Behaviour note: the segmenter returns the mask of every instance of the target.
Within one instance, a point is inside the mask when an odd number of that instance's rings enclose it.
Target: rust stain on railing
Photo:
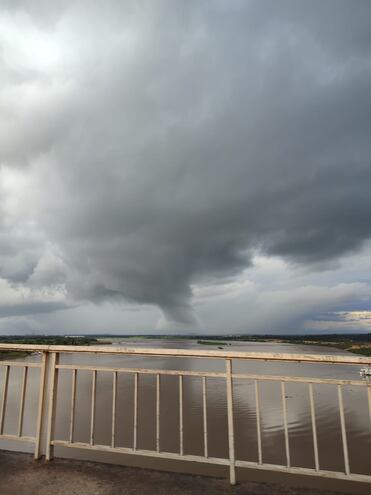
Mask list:
[[[371,421],[371,385],[370,381],[327,379],[318,378],[251,374],[233,372],[233,359],[318,363],[328,364],[371,365],[371,359],[366,357],[339,355],[322,355],[300,354],[206,351],[178,349],[157,349],[75,346],[0,344],[0,350],[26,351],[43,353],[41,362],[0,361],[0,368],[4,368],[4,376],[0,407],[0,439],[14,440],[34,443],[35,460],[41,456],[42,430],[46,427],[45,455],[47,460],[52,459],[54,446],[118,453],[229,466],[231,485],[236,483],[235,467],[241,467],[365,482],[371,483],[371,475],[352,473],[350,468],[346,426],[343,398],[343,386],[348,385],[364,387]],[[336,385],[337,389],[343,451],[344,472],[321,470],[317,433],[314,388],[317,384]],[[128,356],[186,357],[225,360],[225,372],[220,372],[116,367],[71,364],[59,364],[59,358],[62,353],[106,354]],[[286,400],[285,383],[294,382],[308,385],[309,399],[314,451],[314,468],[293,467],[291,463],[288,418],[288,406]],[[285,465],[265,463],[261,437],[261,410],[259,386],[260,381],[280,381],[286,461]],[[255,396],[257,442],[258,448],[258,462],[247,461],[236,459],[235,443],[233,399],[233,381],[237,379],[249,380],[254,384]],[[208,447],[207,394],[207,384],[209,378],[222,378],[226,380],[227,400],[228,444],[229,454],[228,458],[210,457]],[[202,379],[203,446],[204,456],[184,454],[184,435],[183,422],[185,412],[183,402],[183,379],[188,376]],[[161,405],[161,375],[178,376],[179,402],[179,453],[168,452],[161,450],[161,432],[160,427]],[[154,450],[138,449],[138,382],[141,374],[154,375],[156,379],[156,406],[155,410],[156,438]],[[118,373],[132,374],[134,381],[133,416],[133,448],[116,447],[116,427],[117,385]],[[95,430],[96,386],[98,373],[112,373],[112,411],[111,440],[110,445],[100,445],[95,443]],[[74,429],[76,410],[76,379],[78,371],[91,371],[92,387],[90,417],[90,443],[74,442]],[[71,371],[71,397],[68,440],[58,440],[54,438],[54,427],[56,412],[56,390],[59,370]],[[9,371],[12,366],[23,367],[17,434],[11,435],[4,432],[5,413],[7,405],[9,382]],[[23,436],[24,408],[29,368],[36,368],[40,370],[36,436]]]

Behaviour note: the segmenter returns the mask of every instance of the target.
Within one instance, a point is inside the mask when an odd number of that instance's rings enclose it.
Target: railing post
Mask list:
[[[52,439],[54,427],[56,408],[56,398],[57,378],[58,370],[55,366],[58,364],[59,356],[56,352],[52,352],[50,358],[49,367],[49,385],[48,389],[49,397],[48,418],[46,448],[46,460],[49,461],[53,458],[54,454],[54,447],[52,444]]]
[[[94,428],[95,428],[96,398],[96,388],[97,376],[97,372],[98,371],[94,370],[92,376],[92,388],[91,403],[91,407],[90,428],[90,446],[94,446],[94,437],[95,433]]]
[[[182,456],[184,455],[183,436],[183,377],[181,374],[179,377],[179,445],[180,455]]]
[[[70,415],[70,421],[69,442],[73,444],[74,434],[75,415],[76,401],[76,382],[77,370],[73,368],[72,373],[71,394]]]
[[[8,391],[9,375],[9,370],[10,368],[8,364],[5,368],[4,375],[4,384],[2,400],[1,408],[0,413],[0,435],[4,434],[3,433],[4,427],[5,415],[7,400]]]
[[[262,447],[261,430],[260,409],[260,398],[259,387],[259,383],[255,378],[254,382],[255,394],[256,416],[257,433],[258,453],[258,460],[259,464],[262,464]]]
[[[116,410],[117,404],[116,406],[117,398],[117,371],[113,371],[112,398],[112,414],[111,435],[111,447],[113,448],[115,447],[115,443],[116,421]]]
[[[318,473],[319,469],[319,460],[318,447],[317,432],[316,421],[315,408],[313,390],[313,384],[309,382],[309,391],[310,407],[311,413],[312,427],[313,443],[314,451],[315,469]]]
[[[341,429],[343,448],[344,464],[345,470],[345,474],[348,475],[350,474],[349,459],[346,430],[343,399],[342,393],[342,389],[341,385],[337,385],[338,393],[338,398],[340,418],[341,425]]]
[[[157,374],[156,377],[156,451],[160,453],[160,374]]]
[[[287,410],[286,397],[285,386],[285,382],[281,381],[281,396],[283,412],[284,431],[285,439],[286,462],[288,469],[291,465],[290,454],[289,440],[288,425]]]
[[[40,371],[40,377],[38,409],[36,436],[34,455],[35,460],[40,459],[41,455],[41,442],[45,411],[46,407],[45,406],[46,375],[49,362],[49,353],[43,351],[42,356],[42,361]]]
[[[134,375],[134,410],[133,417],[134,422],[133,425],[133,450],[136,451],[137,449],[137,432],[138,412],[138,378],[139,376],[137,372]]]
[[[226,359],[225,363],[226,365],[226,374],[227,396],[228,427],[229,454],[230,466],[230,485],[236,485],[235,464],[235,456],[234,433],[234,428],[233,405],[233,393],[232,370],[232,363],[231,359]]]
[[[28,372],[28,366],[26,365],[23,370],[23,376],[22,383],[21,396],[19,409],[18,426],[18,437],[22,436],[23,427],[24,415],[25,397],[27,384]]]
[[[204,455],[207,459],[208,455],[208,430],[207,425],[208,427],[207,416],[207,389],[206,376],[202,376],[203,396],[203,424],[204,446]]]

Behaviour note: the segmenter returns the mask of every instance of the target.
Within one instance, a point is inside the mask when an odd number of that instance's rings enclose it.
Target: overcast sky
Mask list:
[[[88,1],[0,0],[0,333],[158,333],[163,332],[242,333],[371,331],[371,2],[339,0],[208,0]]]

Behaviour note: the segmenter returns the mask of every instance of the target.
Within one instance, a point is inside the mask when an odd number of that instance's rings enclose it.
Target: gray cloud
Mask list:
[[[340,255],[359,250],[371,234],[370,94],[371,84],[371,4],[360,1],[357,10],[344,1],[303,2],[298,0],[283,2],[107,2],[99,6],[76,1],[58,6],[36,2],[11,2],[3,4],[5,27],[20,25],[29,43],[35,42],[34,60],[23,50],[25,41],[11,41],[0,34],[0,72],[6,75],[0,97],[0,110],[10,117],[0,124],[0,163],[9,169],[14,167],[27,177],[27,214],[43,235],[35,249],[20,247],[13,270],[2,268],[0,276],[17,283],[35,283],[34,271],[45,251],[45,241],[57,245],[59,251],[55,278],[65,283],[71,300],[96,302],[127,300],[160,307],[169,320],[196,325],[192,307],[192,286],[235,276],[252,264],[253,253],[260,252],[314,269],[329,267]],[[53,275],[39,279],[40,286],[53,284]]]
[[[12,306],[12,305],[0,306],[0,318],[17,317],[27,315],[27,316],[40,314],[41,313],[47,313],[68,309],[68,306],[67,306],[61,302],[43,302],[33,301],[31,302]]]

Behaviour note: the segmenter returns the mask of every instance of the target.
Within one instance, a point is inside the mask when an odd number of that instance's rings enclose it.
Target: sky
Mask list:
[[[0,0],[0,334],[51,333],[197,333],[201,334],[371,332],[371,3],[367,0],[289,0],[139,0],[93,2],[76,0]]]

